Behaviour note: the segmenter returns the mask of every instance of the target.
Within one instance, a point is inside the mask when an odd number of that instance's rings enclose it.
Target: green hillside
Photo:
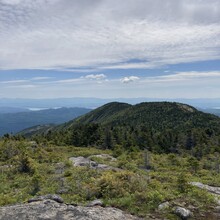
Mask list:
[[[113,119],[117,118],[117,116],[124,113],[128,108],[132,107],[132,105],[126,103],[112,102],[107,104],[106,104],[95,110],[90,112],[90,114],[87,114],[81,117],[76,119],[73,123],[79,123],[83,124],[92,123],[103,123],[101,124],[111,123]]]
[[[56,127],[43,137],[39,136],[40,139],[45,138],[56,144],[72,144],[76,146],[97,146],[103,148],[112,149],[118,147],[129,150],[136,149],[148,149],[155,152],[168,153],[180,153],[186,151],[193,151],[193,154],[199,157],[212,150],[220,150],[219,144],[220,136],[220,118],[211,114],[203,113],[188,105],[179,103],[161,102],[141,103],[133,106],[127,104],[114,102],[103,106],[77,119]]]
[[[80,123],[80,124],[95,123],[99,123],[105,125],[112,125],[117,126],[121,125],[138,126],[141,124],[158,130],[178,128],[183,128],[185,129],[201,127],[206,128],[209,126],[218,128],[219,122],[219,118],[213,115],[209,114],[205,114],[192,107],[188,105],[179,103],[163,102],[150,102],[148,103],[141,103],[133,106],[120,103],[110,103],[99,108],[73,121],[73,124]]]
[[[16,134],[17,135],[21,136],[30,137],[36,135],[42,134],[46,134],[51,131],[51,129],[55,128],[56,125],[52,124],[46,124],[44,125],[38,125],[31,127],[28,128],[21,131]]]

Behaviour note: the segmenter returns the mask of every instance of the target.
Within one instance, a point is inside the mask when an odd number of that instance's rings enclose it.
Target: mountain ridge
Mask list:
[[[191,150],[195,151],[194,154],[203,154],[213,149],[220,151],[219,141],[220,137],[220,118],[214,115],[202,112],[193,107],[186,104],[171,102],[148,102],[131,105],[124,103],[113,102],[107,104],[73,120],[51,128],[49,133],[44,133],[44,131],[39,131],[35,134],[45,138],[59,145],[64,144],[78,146],[94,146],[111,149],[120,146],[128,150],[133,148],[136,149],[142,149],[147,148],[153,151],[166,153],[173,152],[178,152]]]
[[[161,116],[177,117],[176,118],[177,121],[180,113],[185,116],[184,120],[191,119],[196,116],[205,117],[214,120],[218,120],[219,118],[217,116],[207,113],[202,112],[191,106],[186,104],[174,102],[144,102],[134,105],[126,105],[123,103],[116,102],[112,102],[102,106],[102,107],[96,109],[87,114],[80,117],[72,121],[73,124],[78,124],[76,123],[85,124],[91,122],[95,123],[108,124],[119,124],[121,123],[126,124],[129,120],[129,124],[135,125],[135,124],[144,122],[148,123],[151,118],[153,123],[154,121],[156,124],[155,116],[160,121],[165,120]],[[103,111],[109,113],[109,108],[111,108],[111,114],[113,115],[108,115],[107,119],[102,117],[97,118],[96,115],[103,115]],[[118,109],[113,110],[114,107],[122,106],[126,106],[122,110],[118,111]],[[89,122],[88,120],[89,117]]]
[[[165,98],[149,98],[145,97],[133,98],[107,98],[81,97],[76,97],[74,98],[65,98],[43,99],[18,99],[0,98],[0,107],[5,106],[11,107],[28,108],[46,108],[63,107],[61,106],[70,107],[74,107],[93,108],[91,109],[96,108],[108,103],[111,102],[117,101],[118,102],[123,102],[131,104],[135,104],[143,102],[164,102],[162,101],[172,102],[187,103],[185,104],[191,105],[197,108],[208,109],[206,108],[211,108],[220,107],[220,98],[208,98],[210,99],[202,98],[193,99],[181,98],[169,98],[171,99]]]

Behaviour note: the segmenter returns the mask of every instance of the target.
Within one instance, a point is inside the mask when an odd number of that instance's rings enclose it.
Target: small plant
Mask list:
[[[187,192],[189,188],[188,179],[185,173],[180,173],[177,179],[177,187],[180,193],[185,193]]]
[[[33,174],[35,171],[35,167],[34,160],[30,158],[27,154],[22,154],[22,156],[21,154],[19,158],[18,156],[18,162],[17,160],[18,166],[18,171],[22,173],[26,173]]]
[[[40,184],[42,180],[42,177],[37,173],[35,173],[32,178],[30,185],[31,186],[31,190],[30,194],[34,196],[35,195],[41,190]]]

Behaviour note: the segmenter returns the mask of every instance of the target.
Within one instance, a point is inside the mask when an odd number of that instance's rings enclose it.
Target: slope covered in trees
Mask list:
[[[77,123],[83,124],[94,123],[103,123],[101,124],[111,123],[113,119],[119,117],[117,116],[124,113],[128,108],[132,107],[132,105],[126,103],[112,102],[107,104],[106,104],[97,109],[93,111],[89,114],[87,114],[79,118],[78,118],[72,122],[69,122],[74,124]]]
[[[67,123],[54,128],[43,137],[56,144],[69,144],[77,146],[94,146],[111,149],[118,148],[130,150],[139,149],[148,149],[155,152],[164,153],[180,153],[184,151],[190,151],[194,156],[200,157],[210,151],[220,151],[219,143],[220,137],[220,118],[216,116],[198,111],[198,110],[188,105],[179,103],[161,102],[141,103],[133,106],[123,103],[117,103],[113,102],[105,105],[81,117]],[[42,135],[36,139],[43,139]]]
[[[99,123],[103,125],[116,125],[114,126],[122,125],[137,126],[141,124],[145,124],[150,128],[154,128],[158,130],[162,130],[165,128],[175,128],[173,127],[189,128],[213,126],[217,128],[219,122],[219,118],[213,115],[209,114],[205,114],[192,107],[188,105],[179,103],[163,102],[150,102],[148,103],[141,103],[133,106],[122,103],[110,103],[99,108],[77,119],[72,122],[73,125],[78,124]]]

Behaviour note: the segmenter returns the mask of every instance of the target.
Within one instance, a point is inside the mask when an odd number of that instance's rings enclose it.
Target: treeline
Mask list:
[[[99,124],[92,123],[84,125],[75,125],[75,126],[62,131],[50,132],[47,135],[34,137],[38,142],[47,141],[57,145],[72,145],[82,147],[95,146],[104,149],[111,149],[120,148],[131,151],[146,149],[156,153],[182,153],[186,151],[192,153],[193,156],[200,157],[208,153],[216,152],[220,152],[220,136],[215,134],[214,130],[208,129],[200,129],[196,128],[183,131],[179,130],[166,129],[161,132],[154,129],[150,129],[144,125],[140,125],[135,127],[131,126],[104,126]]]

